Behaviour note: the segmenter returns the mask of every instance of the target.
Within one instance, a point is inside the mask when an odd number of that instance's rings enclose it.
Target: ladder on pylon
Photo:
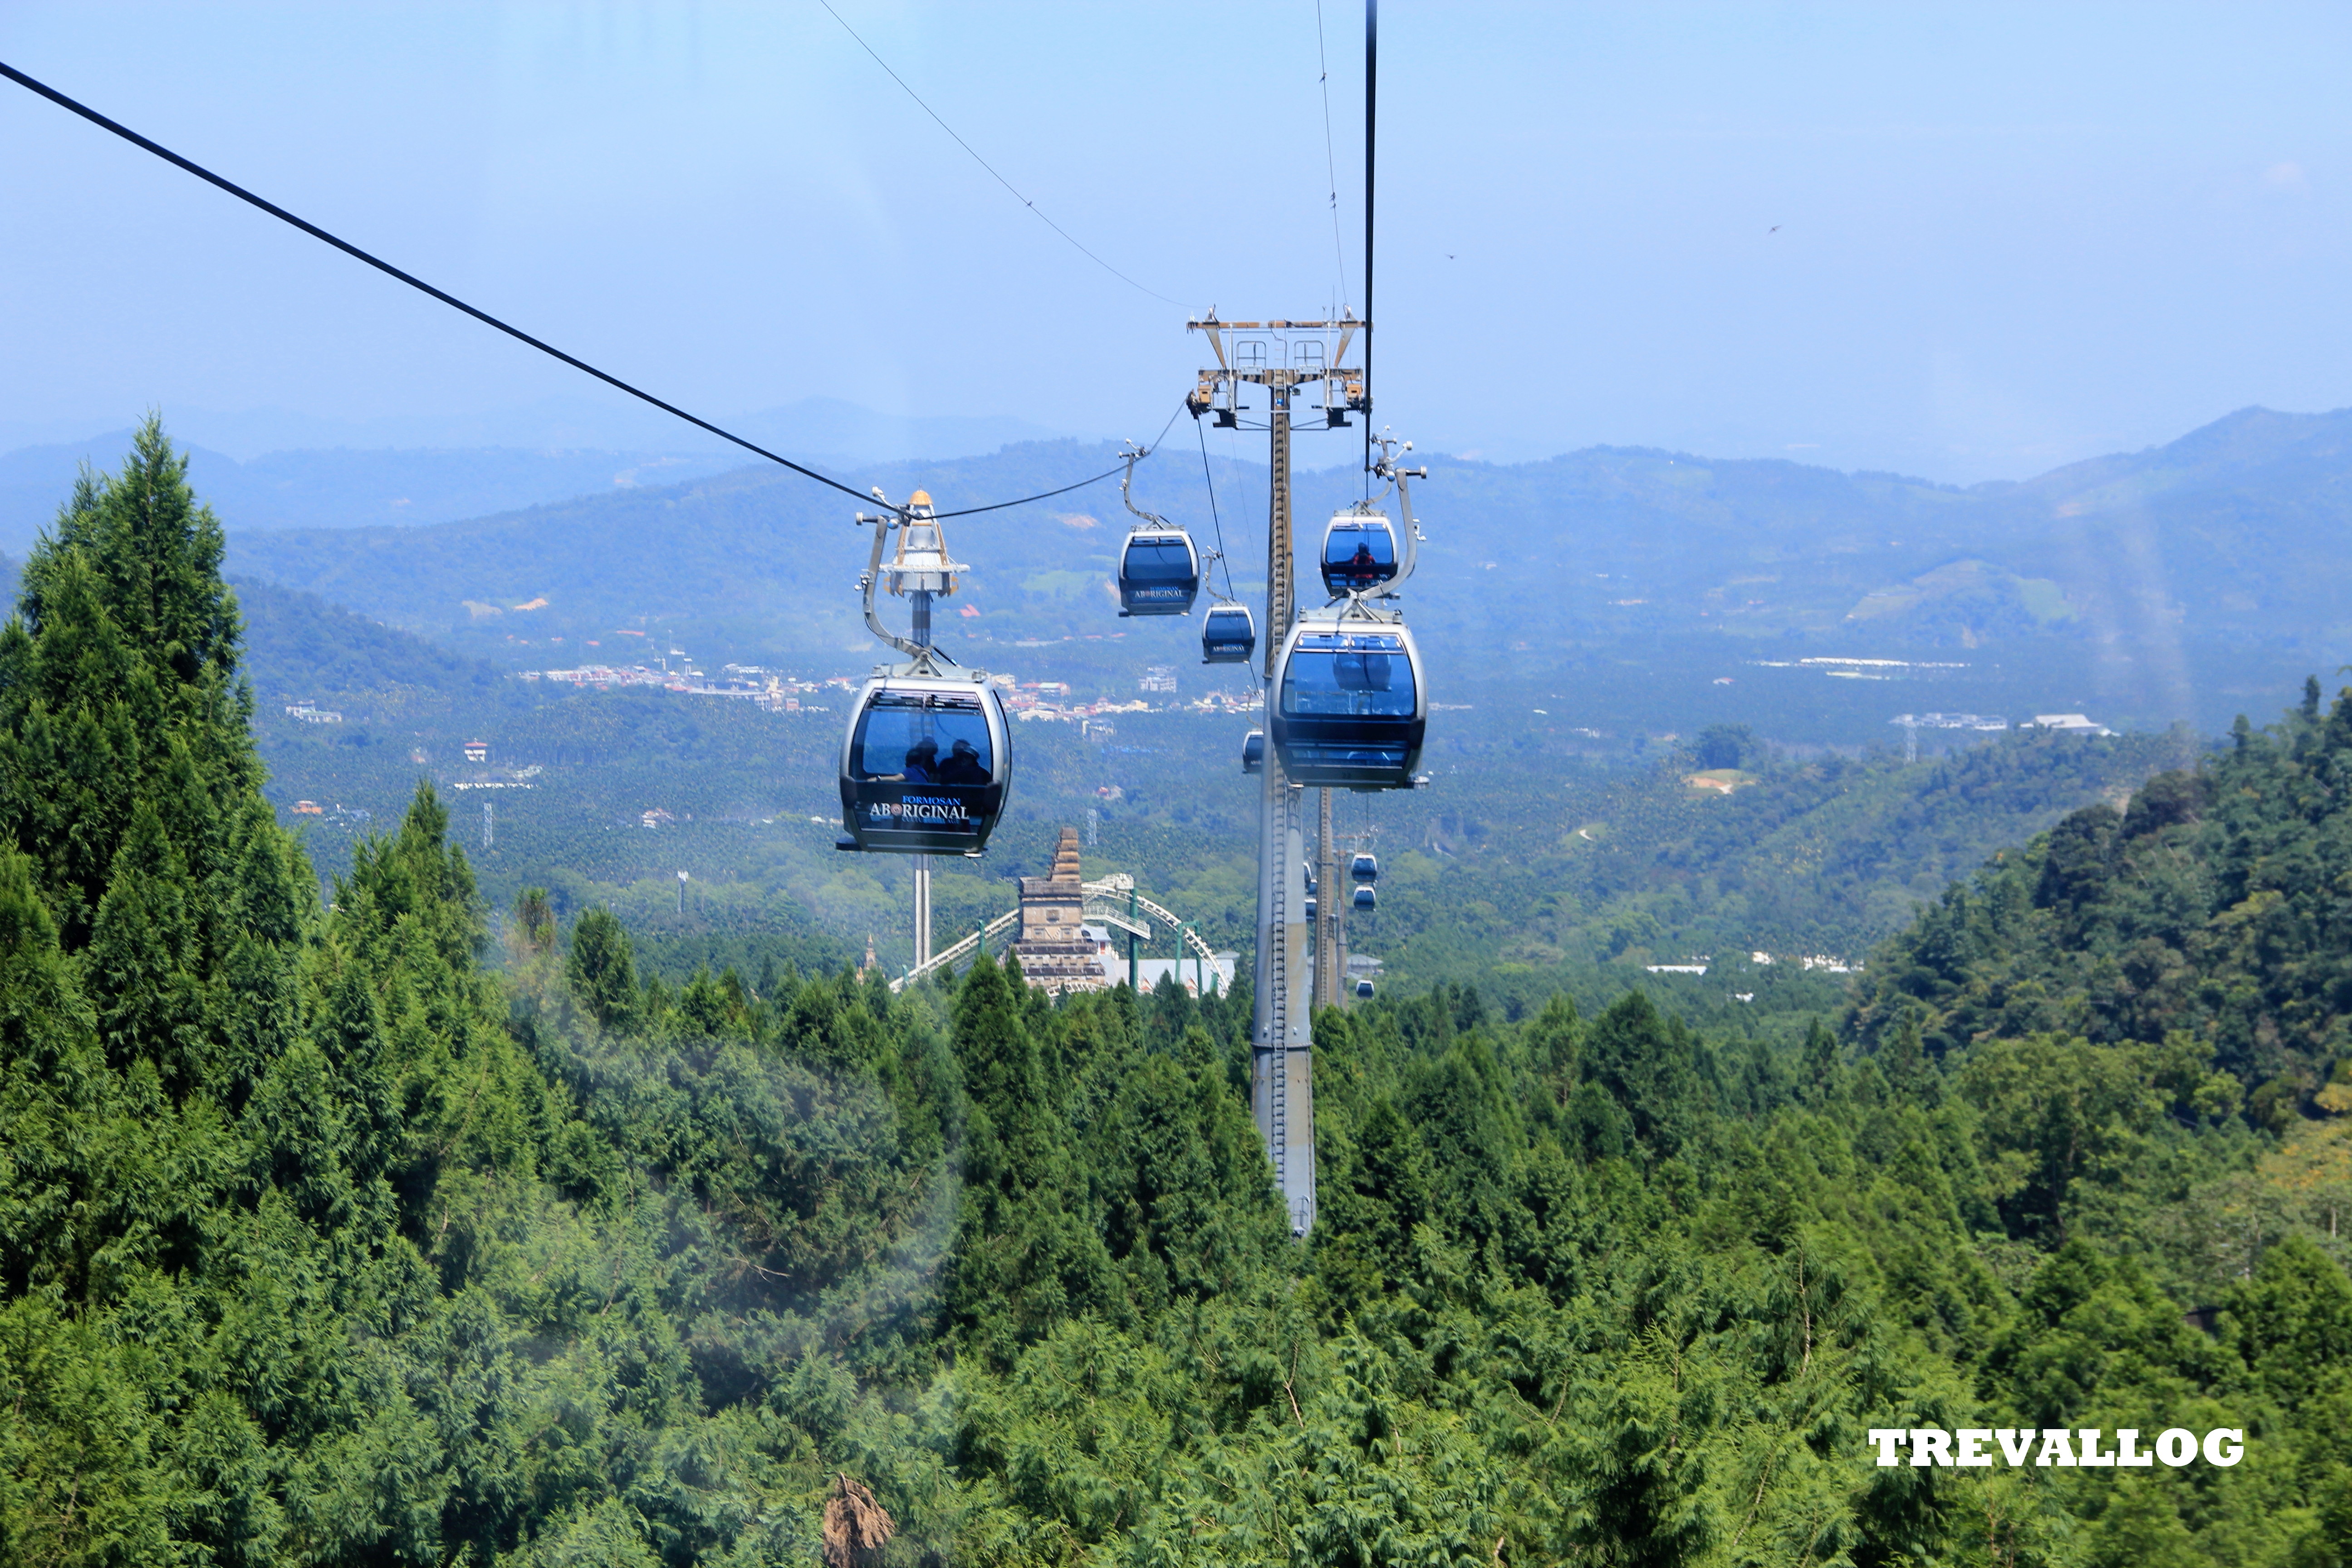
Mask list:
[[[1274,1164],[1276,1188],[1287,1194],[1287,1160],[1290,1146],[1287,1131],[1288,1040],[1277,1039],[1265,1055],[1269,1075],[1267,1140]],[[1271,944],[1267,975],[1276,1019],[1288,1017],[1286,943],[1277,941]],[[1279,932],[1286,923],[1287,888],[1278,885],[1274,900],[1273,929]]]

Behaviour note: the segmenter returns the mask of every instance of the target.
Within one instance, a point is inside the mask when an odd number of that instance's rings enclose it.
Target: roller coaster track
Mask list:
[[[1087,915],[1128,929],[1130,923],[1124,909],[1112,905],[1113,899],[1122,905],[1131,897],[1135,910],[1180,934],[1186,950],[1213,967],[1215,955],[1199,933],[1168,909],[1133,891],[1132,877],[1117,873],[1108,879],[1081,883],[1081,891],[1088,905]],[[986,941],[1002,936],[1017,925],[1021,910],[1016,906],[955,943],[935,953],[929,962],[889,983],[894,994],[928,974],[951,969],[955,963],[976,953]],[[1151,935],[1148,921],[1136,934]]]

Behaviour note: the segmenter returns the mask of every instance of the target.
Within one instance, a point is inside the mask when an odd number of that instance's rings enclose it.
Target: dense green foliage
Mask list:
[[[1822,1026],[1790,1045],[1698,1033],[1636,992],[1585,1016],[1562,996],[1508,1019],[1462,986],[1317,1020],[1320,1219],[1307,1245],[1288,1239],[1246,1106],[1248,995],[1044,998],[1007,963],[902,994],[849,973],[648,977],[619,918],[524,890],[494,946],[473,873],[432,790],[355,854],[326,905],[261,799],[215,527],[152,427],[121,475],[86,486],[26,569],[20,615],[0,637],[0,1563],[679,1564],[813,1562],[827,1492],[868,1484],[897,1528],[877,1561],[914,1563],[2336,1564],[2352,1553],[2352,1288],[2326,1229],[2258,1227],[2204,1292],[2138,1237],[2185,1179],[2302,1194],[2348,1100],[2322,1086],[2343,844],[2329,793],[2352,741],[2347,703],[2142,792],[2116,821],[2077,815],[1907,936],[1853,1021],[1859,1060]],[[1877,1468],[1868,1428],[2025,1424],[2247,1429],[2247,1461],[2225,1471]],[[2154,921],[2203,910],[2175,1002],[2147,1019],[2096,984]],[[2201,906],[2156,875],[2159,859],[2211,879]],[[2054,1009],[1998,1021],[2030,981]]]
[[[2034,1054],[2069,1067],[2063,1098],[2051,1080],[2019,1082],[2021,1113],[2084,1121],[2061,1166],[2018,1164],[2003,1204],[2016,1225],[2054,1236],[2086,1219],[2150,1254],[2184,1293],[2208,1297],[2272,1239],[2297,1233],[2336,1248],[2340,1215],[2352,1219],[2352,1146],[2336,1117],[2352,1108],[2352,970],[2342,895],[2352,863],[2352,818],[2343,787],[2352,773],[2352,694],[2323,711],[2316,680],[2278,730],[2256,732],[2241,719],[2232,744],[2197,769],[2152,778],[2120,812],[2104,802],[2077,811],[2020,853],[2003,855],[1946,896],[1887,949],[1857,1003],[1859,1037],[1877,1046],[1907,1030],[1928,1054],[1991,1081],[2021,1040],[2065,1043]],[[2237,1171],[2183,1161],[2135,1207],[2107,1143],[2121,1128],[2144,1129],[2168,1114],[2185,1121],[2247,1121],[2278,1142],[2263,1162],[2270,1180],[2251,1188]]]

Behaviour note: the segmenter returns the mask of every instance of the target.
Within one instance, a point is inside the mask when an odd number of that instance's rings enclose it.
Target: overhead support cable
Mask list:
[[[1322,0],[1316,0],[1318,53],[1318,83],[1321,92],[1326,139],[1328,200],[1334,233],[1335,255],[1340,305],[1344,310],[1348,302],[1344,253],[1337,196],[1336,160],[1329,105],[1328,57],[1325,47]]]
[[[1217,563],[1225,577],[1225,599],[1230,603],[1239,603],[1233,579],[1230,560],[1223,535],[1221,513],[1216,499],[1213,474],[1205,443],[1205,428],[1195,420],[1196,436],[1199,440],[1205,484],[1217,539]],[[1244,668],[1255,687],[1262,684],[1255,664],[1244,661]]]
[[[924,112],[1002,186],[1051,230],[1108,273],[1154,299],[1180,307],[1183,304],[1145,286],[1109,263],[1059,226],[1017,189],[964,139],[852,27],[828,0],[817,0],[824,9]]]
[[[1013,500],[954,510],[935,511],[932,516],[942,519],[967,516],[1005,509],[1051,498],[1097,483],[1122,471],[1124,464],[1097,476],[1058,489]],[[1184,412],[1185,405],[1181,402],[1158,437],[1138,454],[1137,461],[1145,460],[1155,452],[1171,427],[1177,416]]]
[[[932,515],[939,519],[963,517],[981,514],[1032,503],[1061,495],[1098,483],[1123,471],[1126,465],[1122,464],[1096,476],[1054,489],[1010,500],[953,510],[935,511]],[[1150,454],[1147,451],[1140,456],[1147,457]]]
[[[1369,498],[1372,462],[1373,422],[1370,416],[1372,384],[1374,194],[1377,79],[1377,0],[1366,0],[1364,204],[1364,263],[1366,300],[1363,361],[1366,404],[1363,463],[1366,494]]]
[[[589,363],[439,289],[183,156],[1,61],[0,75],[290,226],[457,310],[624,393],[750,452],[865,503],[871,495],[758,445]],[[957,516],[1026,504],[1100,482],[1122,470],[1115,467],[1087,479],[1036,495],[940,516]]]

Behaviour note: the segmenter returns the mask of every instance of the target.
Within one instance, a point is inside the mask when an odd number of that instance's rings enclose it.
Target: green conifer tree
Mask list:
[[[584,911],[573,929],[567,969],[575,993],[603,1027],[626,1033],[637,1024],[643,1008],[632,948],[625,929],[610,910],[600,907]]]
[[[219,521],[186,485],[186,466],[151,416],[120,474],[85,474],[52,531],[31,553],[23,573],[17,618],[0,637],[0,830],[36,858],[68,952],[87,943],[138,799],[155,806],[191,878],[200,883],[232,868],[234,813],[221,808],[257,795],[262,773],[248,731],[253,699],[236,673],[242,619],[219,572],[226,543]]]
[[[965,1128],[963,1208],[946,1303],[950,1321],[962,1326],[984,1355],[1002,1363],[1058,1322],[1088,1312],[1118,1314],[1124,1310],[1108,1252],[1075,1162],[1059,1096],[1048,1081],[1036,1040],[1027,1025],[1028,997],[1014,960],[1001,970],[983,954],[964,979],[956,999],[954,1044],[971,1108]]]

